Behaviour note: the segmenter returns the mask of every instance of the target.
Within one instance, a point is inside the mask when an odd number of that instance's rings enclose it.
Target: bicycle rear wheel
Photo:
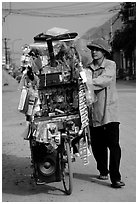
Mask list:
[[[66,194],[69,195],[72,193],[73,185],[73,176],[71,164],[72,163],[71,158],[70,148],[69,143],[65,142],[65,146],[66,158],[64,162],[64,167],[62,172],[63,176],[63,184]]]

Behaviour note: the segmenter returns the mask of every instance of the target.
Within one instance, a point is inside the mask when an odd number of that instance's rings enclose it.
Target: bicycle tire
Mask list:
[[[73,175],[71,163],[72,163],[71,158],[70,148],[69,143],[65,142],[65,146],[66,154],[67,161],[65,162],[65,166],[64,166],[62,174],[63,174],[63,178],[62,181],[63,179],[63,184],[65,191],[66,194],[69,195],[72,193],[73,187]]]

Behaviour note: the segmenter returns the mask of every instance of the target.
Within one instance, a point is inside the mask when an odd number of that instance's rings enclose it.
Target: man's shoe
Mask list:
[[[120,188],[126,185],[125,184],[125,183],[121,181],[115,181],[117,182],[113,182],[111,185],[111,187],[116,188]]]

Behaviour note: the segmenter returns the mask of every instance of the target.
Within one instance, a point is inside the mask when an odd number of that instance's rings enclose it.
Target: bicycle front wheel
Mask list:
[[[62,171],[63,175],[63,184],[66,194],[69,195],[72,193],[73,185],[73,176],[71,162],[72,164],[71,157],[70,148],[69,143],[65,142],[65,149],[66,155],[65,155],[66,157],[64,163],[63,173]]]

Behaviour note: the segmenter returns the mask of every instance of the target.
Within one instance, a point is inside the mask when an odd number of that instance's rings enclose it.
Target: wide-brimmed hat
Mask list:
[[[88,42],[87,47],[91,50],[95,47],[100,49],[108,53],[109,54],[111,54],[111,47],[107,41],[100,38],[99,39],[95,39],[89,43]]]

